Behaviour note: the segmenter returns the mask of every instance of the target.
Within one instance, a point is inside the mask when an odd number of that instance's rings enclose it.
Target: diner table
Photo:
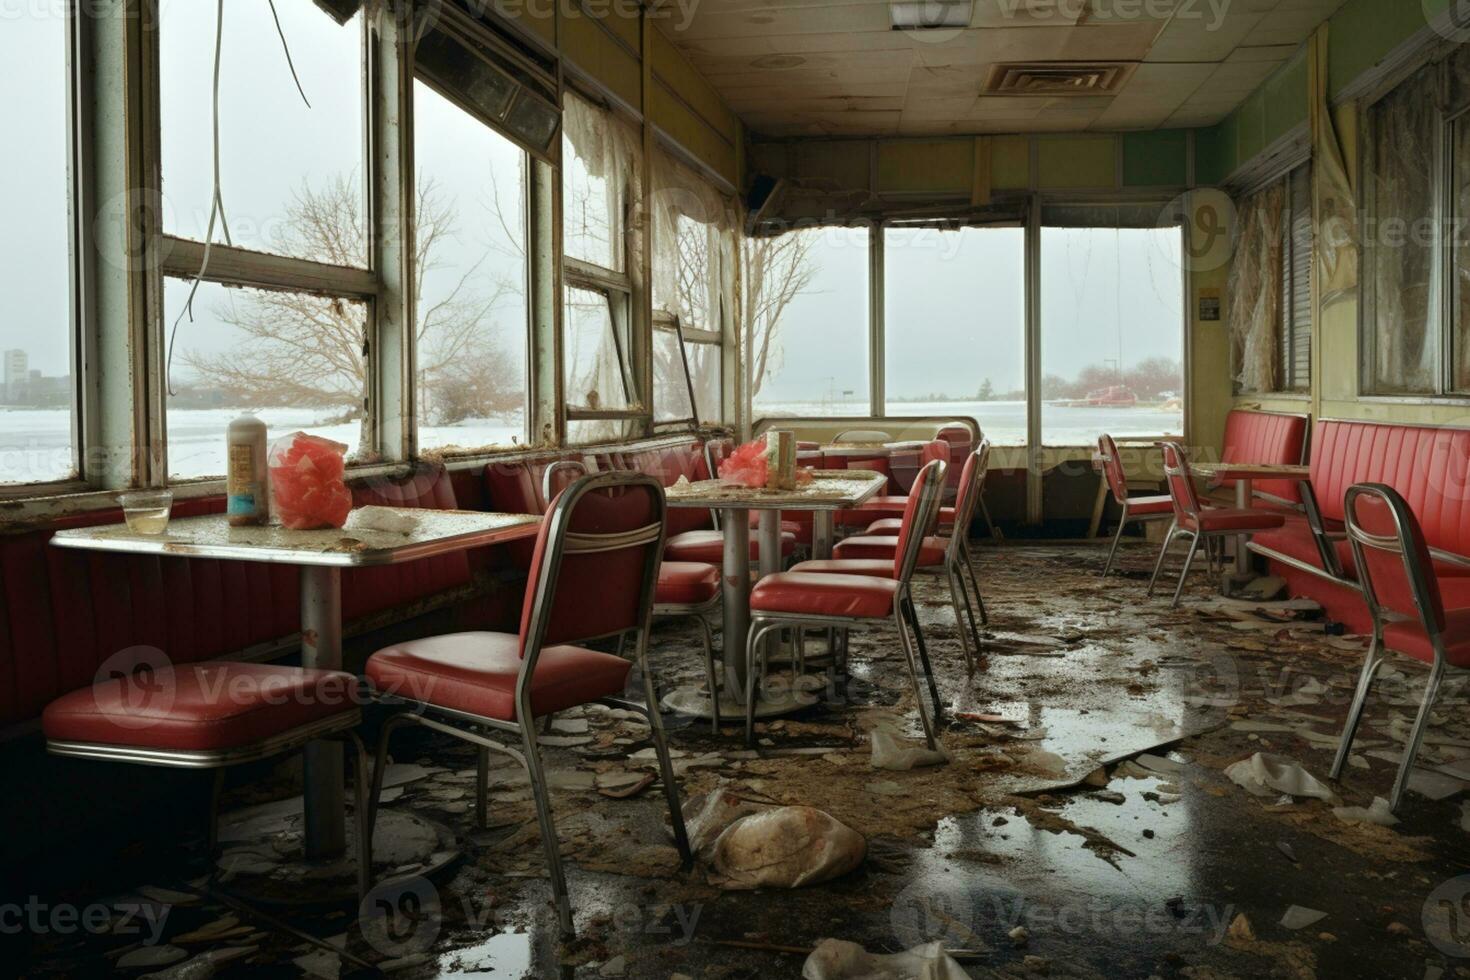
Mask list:
[[[887,488],[887,476],[868,470],[814,470],[811,484],[791,490],[754,489],[713,480],[677,483],[666,489],[667,506],[720,511],[723,542],[723,631],[722,654],[725,690],[736,695],[732,707],[737,715],[743,711],[747,660],[746,643],[750,619],[750,511],[758,512],[759,574],[765,576],[781,569],[781,511],[805,511],[813,514],[812,558],[831,558],[833,546],[833,513],[859,507]],[[682,713],[709,716],[713,711],[691,689],[680,690],[666,699],[666,705]],[[789,698],[763,698],[756,716],[768,717],[793,711],[807,703],[793,690]]]
[[[536,536],[541,519],[533,515],[411,508],[375,508],[416,522],[412,530],[396,532],[349,525],[341,529],[290,530],[278,525],[235,527],[221,514],[171,520],[163,534],[145,534],[132,531],[125,523],[59,530],[52,538],[53,546],[94,551],[246,561],[298,566],[300,573],[302,667],[339,671],[342,664],[341,572],[343,568],[391,565]],[[343,816],[344,770],[342,745],[332,742],[312,742],[304,750],[303,801],[306,857],[313,859],[336,857],[346,846]]]
[[[1200,462],[1190,464],[1190,468],[1196,477],[1211,482],[1232,480],[1235,485],[1235,504],[1238,509],[1250,509],[1253,503],[1254,481],[1260,479],[1304,481],[1310,477],[1310,467],[1306,465],[1239,462]],[[1246,547],[1250,535],[1242,534],[1236,536],[1235,572],[1237,578],[1244,579],[1250,576],[1249,554]]]

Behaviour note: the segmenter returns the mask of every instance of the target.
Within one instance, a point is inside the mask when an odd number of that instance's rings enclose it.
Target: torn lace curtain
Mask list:
[[[1256,392],[1277,390],[1278,384],[1278,358],[1282,281],[1282,227],[1285,196],[1285,181],[1277,181],[1237,203],[1236,237],[1228,281],[1228,317],[1236,382],[1241,390]]]
[[[591,181],[567,181],[567,199],[564,204],[564,252],[570,257],[619,273],[626,273],[635,298],[643,287],[641,264],[632,258],[641,255],[646,220],[641,181],[642,137],[636,126],[568,91],[563,110],[565,152],[576,160],[564,160],[564,172],[583,167]],[[569,321],[607,323],[611,329],[566,329],[566,401],[571,409],[634,409],[638,393],[628,388],[626,351],[619,352],[616,322],[599,309],[568,309]],[[584,420],[577,423],[577,442],[615,440],[629,434],[627,420]],[[594,303],[589,290],[567,289],[568,305]]]
[[[172,363],[179,326],[186,315],[193,323],[193,302],[209,268],[217,223],[228,246],[232,244],[224,206],[221,176],[220,103],[220,84],[223,50],[225,0],[216,0],[216,25],[212,69],[212,182],[211,205],[206,231],[200,268],[192,280],[183,309],[170,328],[165,367],[165,387],[169,395],[176,394],[172,382]],[[311,105],[298,76],[287,40],[276,9],[275,0],[266,0],[276,32],[281,41],[286,63],[298,92],[309,111]]]
[[[733,309],[722,309],[722,304],[733,303],[737,287],[736,224],[738,219],[734,200],[718,191],[709,181],[659,147],[653,152],[653,190],[650,209],[653,224],[652,293],[654,310],[678,317],[683,328],[719,332]]]

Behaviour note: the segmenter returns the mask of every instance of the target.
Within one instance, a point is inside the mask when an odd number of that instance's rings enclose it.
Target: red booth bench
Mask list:
[[[1306,456],[1310,418],[1305,415],[1235,409],[1228,413],[1223,435],[1220,462],[1230,463],[1300,464]],[[1256,496],[1296,509],[1302,503],[1298,483],[1290,480],[1253,480],[1252,489]],[[1234,480],[1221,480],[1213,489],[1228,491],[1230,506],[1234,506]]]
[[[1310,458],[1310,492],[1304,495],[1305,514],[1289,515],[1285,527],[1254,536],[1250,548],[1270,561],[1273,572],[1285,578],[1292,593],[1316,599],[1332,618],[1358,633],[1371,630],[1371,618],[1359,588],[1351,550],[1344,533],[1345,491],[1355,483],[1383,483],[1400,492],[1422,524],[1446,607],[1470,607],[1470,429],[1390,424],[1368,421],[1322,420],[1314,428]]]

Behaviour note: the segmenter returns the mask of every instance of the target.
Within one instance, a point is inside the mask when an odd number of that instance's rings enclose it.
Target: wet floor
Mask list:
[[[873,769],[869,734],[890,729],[921,745],[913,696],[896,641],[882,632],[853,638],[851,676],[828,684],[817,707],[759,728],[760,746],[747,752],[734,726],[715,736],[705,723],[671,720],[670,739],[685,801],[724,791],[760,805],[814,805],[864,836],[867,856],[856,871],[800,889],[725,890],[709,865],[680,868],[658,786],[615,800],[652,768],[646,728],[607,711],[561,717],[547,750],[559,840],[567,861],[578,939],[559,942],[528,793],[513,766],[494,769],[489,826],[477,831],[465,785],[475,760],[466,748],[418,730],[395,737],[393,808],[448,831],[461,854],[439,873],[417,875],[419,856],[404,839],[367,907],[251,908],[210,890],[240,891],[245,878],[209,883],[198,841],[138,831],[114,863],[65,868],[41,899],[50,908],[107,905],[106,929],[23,929],[20,964],[28,975],[299,976],[514,977],[800,977],[806,951],[830,936],[889,953],[939,939],[971,976],[1184,977],[1470,977],[1470,862],[1470,809],[1459,774],[1470,780],[1470,719],[1457,689],[1439,707],[1418,778],[1393,827],[1347,822],[1319,798],[1250,795],[1224,771],[1260,751],[1283,757],[1325,780],[1363,649],[1357,640],[1327,636],[1309,608],[1219,603],[1201,574],[1178,612],[1142,596],[1150,552],[1129,548],[1123,577],[1099,581],[1100,550],[1062,546],[983,548],[978,559],[991,616],[984,668],[967,678],[946,592],[922,585],[920,609],[945,709],[940,737],[953,757],[947,765],[908,772]],[[1425,673],[1415,663],[1395,660],[1370,708],[1336,803],[1364,807],[1387,792]],[[652,663],[662,688],[703,679],[692,631],[659,629]],[[289,790],[290,772],[238,784],[229,802],[258,805]],[[264,850],[252,872],[272,875]]]

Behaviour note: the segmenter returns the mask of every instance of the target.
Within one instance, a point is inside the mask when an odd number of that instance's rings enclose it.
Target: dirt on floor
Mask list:
[[[1367,644],[1337,632],[1310,602],[1225,600],[1199,572],[1178,609],[1144,595],[1152,553],[1142,545],[1124,548],[1121,573],[1101,581],[1102,551],[1081,546],[981,547],[976,558],[990,618],[980,665],[967,671],[946,589],[927,579],[918,584],[919,611],[941,697],[940,737],[948,762],[906,771],[873,766],[874,732],[923,748],[914,692],[892,627],[853,634],[847,674],[815,676],[816,704],[795,716],[757,723],[753,750],[731,719],[718,735],[701,719],[666,720],[681,796],[690,805],[716,792],[758,807],[813,806],[864,837],[867,855],[857,870],[806,888],[729,891],[708,863],[680,866],[646,723],[634,713],[595,706],[559,714],[542,737],[559,843],[567,863],[578,938],[559,941],[546,883],[540,834],[525,773],[510,757],[492,756],[487,827],[474,826],[475,750],[420,728],[395,734],[385,805],[407,830],[388,832],[374,871],[380,908],[256,906],[229,898],[293,860],[300,833],[273,810],[243,811],[258,833],[214,881],[200,874],[201,856],[157,859],[155,879],[109,882],[107,895],[71,893],[73,903],[112,903],[106,930],[35,935],[26,952],[29,975],[288,976],[463,976],[798,977],[808,950],[830,936],[885,954],[940,940],[971,977],[1470,977],[1470,720],[1461,686],[1448,682],[1395,825],[1359,820],[1389,789],[1424,684],[1424,665],[1399,657],[1383,668],[1341,782],[1326,781]],[[705,682],[694,630],[659,626],[649,656],[660,690]],[[1330,799],[1272,791],[1256,796],[1225,772],[1259,753],[1325,782]],[[232,788],[226,806],[272,807],[293,785],[289,767],[277,779]],[[119,907],[152,908],[164,924],[143,937],[122,928]],[[812,637],[807,654],[819,666],[823,645]]]

